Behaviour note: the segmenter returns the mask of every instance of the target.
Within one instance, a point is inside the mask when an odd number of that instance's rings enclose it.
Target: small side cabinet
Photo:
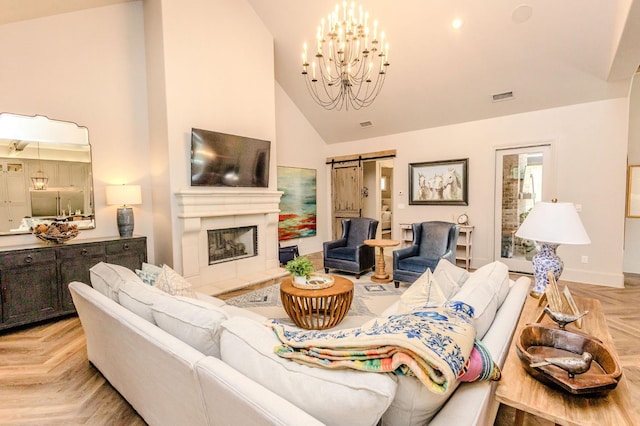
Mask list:
[[[89,269],[100,261],[121,265],[131,269],[139,268],[147,259],[146,237],[132,237],[130,238],[104,238],[73,241],[59,245],[43,245],[39,243],[16,247],[0,248],[0,331],[15,327],[76,312],[67,285],[72,281],[80,281],[90,284]]]

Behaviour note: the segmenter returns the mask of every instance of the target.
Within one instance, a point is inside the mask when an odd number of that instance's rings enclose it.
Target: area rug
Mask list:
[[[395,302],[403,292],[404,288],[396,289],[393,283],[381,284],[371,282],[369,277],[363,275],[358,281],[352,277],[344,276],[354,282],[354,297],[350,309],[345,319],[333,329],[358,327],[369,319],[380,315],[384,310]],[[293,326],[294,324],[287,315],[282,306],[279,289],[279,283],[228,299],[224,302],[230,305],[244,308],[268,318],[277,320],[283,324]]]

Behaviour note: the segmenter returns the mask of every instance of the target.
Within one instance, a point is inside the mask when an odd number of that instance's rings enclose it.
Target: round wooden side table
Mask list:
[[[280,285],[280,293],[282,304],[287,314],[297,326],[306,329],[320,330],[334,327],[342,321],[349,310],[353,297],[353,283],[345,278],[333,275],[334,285],[324,289],[310,290],[293,287],[290,277],[284,278]]]
[[[371,277],[372,281],[380,283],[388,283],[392,281],[391,276],[387,273],[385,269],[384,248],[387,247],[393,247],[398,245],[401,243],[399,241],[388,239],[370,239],[364,241],[364,244],[374,247],[380,247],[378,258],[377,256],[375,271],[373,276]]]

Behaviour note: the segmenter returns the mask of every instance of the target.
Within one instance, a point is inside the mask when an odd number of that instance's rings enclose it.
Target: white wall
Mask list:
[[[155,233],[163,237],[157,241],[159,254],[157,261],[171,265],[181,272],[182,256],[180,246],[181,226],[177,218],[175,192],[190,187],[190,132],[193,127],[272,141],[269,189],[276,190],[275,96],[274,81],[273,38],[245,0],[146,0],[145,5],[149,62],[156,68],[149,69],[150,98],[161,105],[153,104],[149,114],[154,152],[152,163],[157,190],[158,203],[154,205]],[[173,247],[166,250],[167,244]]]
[[[559,253],[565,263],[564,279],[582,282],[619,286],[623,285],[622,269],[624,226],[628,107],[627,99],[615,99],[498,118],[338,144],[327,145],[325,156],[335,156],[393,149],[397,149],[393,185],[395,197],[393,239],[400,237],[398,224],[429,220],[452,220],[465,211],[474,227],[472,267],[478,267],[494,259],[493,219],[494,215],[494,154],[497,147],[527,144],[551,140],[554,146],[556,185],[554,193],[557,199],[583,205],[581,217],[593,244],[586,246],[560,246]],[[469,206],[409,206],[408,201],[408,176],[404,171],[407,164],[413,162],[469,158]],[[581,255],[589,256],[589,264],[580,264]]]
[[[0,25],[0,39],[2,43],[2,65],[0,69],[0,92],[2,96],[1,111],[29,115],[44,115],[50,118],[71,121],[88,128],[92,151],[97,229],[80,231],[78,239],[118,235],[116,220],[116,206],[105,206],[105,184],[133,183],[142,185],[143,205],[134,207],[135,223],[134,233],[148,236],[149,259],[153,260],[153,238],[151,230],[151,201],[148,162],[147,112],[142,2],[131,2],[14,23]],[[36,241],[32,235],[0,237],[0,246],[8,246]]]
[[[640,165],[640,74],[636,73],[632,86],[630,96],[629,119],[628,159],[628,165]],[[640,218],[626,218],[625,224],[624,272],[640,273]]]
[[[278,143],[277,165],[284,166],[317,169],[317,236],[303,238],[282,242],[282,246],[298,245],[301,255],[323,251],[322,243],[331,239],[331,229],[325,225],[330,222],[329,210],[331,203],[331,193],[330,188],[327,184],[327,170],[325,152],[325,143],[283,90],[280,85],[276,83],[276,136]]]

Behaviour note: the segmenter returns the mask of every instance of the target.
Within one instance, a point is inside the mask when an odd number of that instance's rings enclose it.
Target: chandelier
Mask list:
[[[348,110],[350,106],[356,110],[371,105],[383,86],[389,62],[389,45],[385,43],[385,32],[378,33],[378,21],[373,21],[373,32],[368,28],[369,15],[360,5],[356,11],[353,1],[348,11],[345,1],[341,13],[340,5],[336,5],[335,10],[329,14],[327,20],[323,18],[317,30],[316,54],[310,64],[308,60],[306,42],[302,56],[302,72],[308,90],[314,100],[326,109]]]

